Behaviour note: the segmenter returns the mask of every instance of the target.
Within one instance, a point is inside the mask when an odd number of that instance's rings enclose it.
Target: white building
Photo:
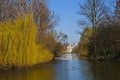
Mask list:
[[[67,47],[66,53],[71,53],[75,47],[77,45],[75,44],[68,44]]]

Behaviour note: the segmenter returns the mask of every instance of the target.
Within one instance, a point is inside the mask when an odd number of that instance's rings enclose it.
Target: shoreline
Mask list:
[[[36,64],[23,66],[15,66],[9,67],[0,65],[0,71],[15,70],[18,70],[26,68],[31,68],[35,66],[44,64],[48,63],[52,61],[53,61],[55,60],[50,60],[48,61]]]
[[[101,58],[97,59],[91,58],[86,56],[82,56],[78,58],[83,59],[90,60],[94,61],[92,60],[97,61],[111,62],[120,62],[120,57],[111,58],[105,59],[99,59]]]

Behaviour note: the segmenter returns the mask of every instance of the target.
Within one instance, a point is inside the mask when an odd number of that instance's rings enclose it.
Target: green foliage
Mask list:
[[[98,32],[96,37],[97,43],[97,54],[101,56],[102,56],[109,58],[110,58],[120,55],[120,45],[119,47],[120,41],[120,26],[116,24],[112,24],[114,25],[101,26],[103,27],[98,28]],[[101,55],[101,52],[105,54],[103,54]]]
[[[95,0],[89,1],[91,0],[87,0],[81,4],[79,4],[79,9],[78,13],[81,15],[82,15],[87,18],[85,21],[80,21],[79,25],[80,24],[82,25],[88,23],[87,25],[93,26],[92,27],[92,31],[94,32],[91,32],[91,36],[89,36],[87,31],[86,28],[82,34],[81,39],[78,46],[79,47],[79,51],[80,55],[88,55],[90,57],[95,59],[95,58],[99,59],[97,58],[110,59],[116,57],[120,57],[120,13],[120,7],[119,5],[120,1],[116,2],[116,6],[115,4],[114,7],[108,7],[114,11],[109,13],[108,8],[106,6],[106,2],[103,0]],[[108,3],[112,1],[107,1]],[[115,2],[114,0],[113,2]]]
[[[109,59],[120,56],[120,28],[119,24],[109,24],[111,25],[100,26],[97,28],[96,37],[96,54],[95,54],[97,59],[101,59],[99,58],[105,59]],[[78,46],[79,48],[78,47],[79,51],[78,49],[80,55],[85,56],[89,56],[90,58],[94,58],[94,42],[93,37],[95,37],[91,34],[93,33],[92,28],[85,28],[85,29],[82,34],[81,37],[81,39]]]
[[[89,54],[88,49],[89,38],[91,37],[92,33],[92,28],[88,27],[87,26],[81,35],[81,39],[78,45],[78,51],[80,55],[84,56],[88,56],[88,52]]]
[[[120,45],[119,47],[120,43],[120,26],[116,24],[109,24],[111,25],[104,26],[100,26],[97,28],[96,37],[96,54],[95,54],[97,59],[99,58],[106,59],[110,59],[115,57],[120,56]],[[94,56],[93,52],[94,54],[94,47],[93,34],[90,39],[89,37],[89,43],[87,43],[88,47],[87,47],[88,49],[88,53],[89,51],[88,55],[93,58]]]
[[[33,18],[32,15],[29,15],[27,14],[23,17],[18,17],[13,21],[8,20],[6,23],[0,23],[0,65],[4,66],[3,67],[7,66],[8,67],[12,67],[16,66],[14,67],[28,66],[36,64],[45,62],[51,60],[53,58],[53,54],[50,54],[50,51],[45,48],[44,46],[39,44],[39,46],[36,42],[36,38],[37,30],[36,24],[33,22]]]

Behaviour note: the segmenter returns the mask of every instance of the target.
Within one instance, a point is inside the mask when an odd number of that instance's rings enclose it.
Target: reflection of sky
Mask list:
[[[58,62],[55,66],[55,80],[92,80],[92,76],[93,76],[91,73],[90,66],[88,66],[88,63],[84,62],[86,63],[81,62],[78,60],[72,60],[66,61],[68,60],[62,61],[63,60],[59,61]]]

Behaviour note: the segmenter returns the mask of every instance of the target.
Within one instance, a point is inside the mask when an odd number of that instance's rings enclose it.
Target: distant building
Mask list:
[[[72,44],[68,44],[67,47],[66,53],[71,53],[76,46],[76,44],[74,43]]]

